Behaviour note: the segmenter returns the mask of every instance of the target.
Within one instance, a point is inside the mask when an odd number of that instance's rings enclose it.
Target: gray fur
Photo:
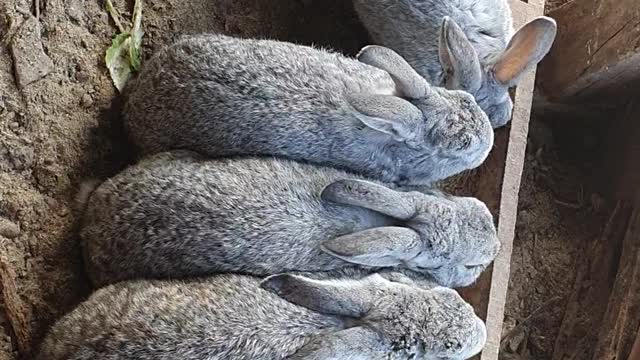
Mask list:
[[[369,269],[391,266],[434,276],[434,280],[445,286],[463,286],[473,282],[496,255],[499,245],[492,217],[485,205],[475,199],[450,197],[436,193],[402,193],[343,171],[274,158],[209,159],[188,151],[176,151],[152,156],[106,181],[94,191],[87,205],[81,236],[88,273],[96,285],[137,278],[177,278],[206,275],[217,272],[229,272],[266,275],[292,271],[330,271],[359,266]],[[347,184],[351,181],[387,190],[388,205],[384,208],[374,208],[365,201],[355,207],[329,184]],[[413,243],[404,242],[395,235],[395,226],[399,226]],[[391,208],[406,208],[405,217],[398,217]],[[364,232],[374,228],[379,231],[374,234]]]
[[[328,252],[344,260],[369,266],[398,266],[403,265],[414,271],[426,273],[441,285],[453,287],[470,285],[486,268],[498,253],[500,246],[491,215],[485,204],[475,198],[446,196],[416,192],[400,192],[371,182],[354,179],[345,179],[333,182],[323,190],[322,198],[340,203],[369,209],[401,221],[406,228],[401,234],[397,230],[403,228],[381,227],[342,236],[323,243],[323,248]],[[404,246],[388,247],[395,243],[400,243]],[[392,233],[392,239],[384,239]],[[387,229],[392,232],[383,233]],[[388,252],[376,251],[382,249]]]
[[[171,359],[194,360],[246,360],[307,359],[324,360],[357,359],[381,360],[394,359],[467,359],[480,351],[486,340],[486,330],[483,323],[455,291],[440,287],[427,290],[388,281],[376,274],[359,280],[315,280],[288,274],[276,275],[263,280],[247,276],[227,274],[197,280],[179,281],[146,281],[124,282],[101,289],[54,325],[43,342],[38,360],[83,360],[104,359],[167,360]]]
[[[188,149],[214,157],[245,155],[263,155],[280,157],[343,169],[387,182],[415,184],[428,184],[478,166],[485,159],[493,144],[493,133],[488,119],[472,97],[463,92],[430,87],[396,52],[380,47],[364,48],[361,61],[332,52],[289,43],[266,40],[238,39],[221,35],[187,36],[160,51],[145,64],[137,79],[130,82],[125,110],[125,123],[133,141],[147,154],[176,149]]]
[[[432,84],[470,92],[488,116],[494,128],[503,126],[510,120],[513,105],[508,93],[508,88],[517,84],[521,74],[539,62],[550,49],[556,34],[556,25],[553,19],[546,17],[537,18],[519,30],[514,38],[526,37],[530,42],[510,42],[514,33],[510,8],[506,0],[353,0],[355,8],[362,22],[369,32],[374,42],[393,49],[406,59],[416,71]],[[495,76],[496,68],[504,68],[508,62],[510,69],[518,70],[502,78]]]

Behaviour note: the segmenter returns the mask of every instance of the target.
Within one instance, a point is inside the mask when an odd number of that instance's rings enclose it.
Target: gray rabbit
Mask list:
[[[452,197],[437,193],[402,192],[339,170],[275,158],[209,159],[190,151],[174,151],[149,157],[102,184],[88,197],[81,236],[88,273],[97,286],[122,280],[138,278],[178,278],[224,272],[266,275],[294,271],[328,271],[350,267],[380,268],[395,267],[428,274],[441,285],[458,287],[471,284],[496,256],[499,246],[492,216],[484,204],[474,198]]]
[[[194,150],[212,157],[225,157],[239,155],[269,155],[344,169],[386,182],[427,184],[478,166],[485,159],[493,144],[493,133],[488,119],[472,97],[464,92],[432,87],[395,52],[379,46],[365,48],[356,60],[333,52],[289,43],[267,40],[238,39],[221,35],[197,35],[183,38],[176,43],[161,50],[145,64],[137,79],[129,84],[125,111],[125,124],[132,140],[145,154],[180,149]]]
[[[527,24],[514,34],[510,9],[506,0],[353,0],[355,8],[362,22],[369,32],[374,42],[393,49],[406,59],[416,71],[434,85],[442,85],[449,89],[465,90],[473,95],[478,103],[488,115],[493,127],[503,126],[510,120],[513,106],[507,90],[516,84],[523,73],[542,59],[550,49],[555,38],[557,25],[553,19],[546,17],[539,17]]]
[[[119,283],[99,290],[77,308],[54,325],[43,342],[38,360],[76,360],[111,359],[160,360],[164,359],[201,360],[242,360],[311,359],[318,360],[365,359],[369,360],[404,359],[466,359],[481,351],[486,339],[485,325],[455,291],[440,287],[428,290],[388,281],[375,274],[360,280],[315,280],[288,274],[274,275],[262,281],[254,277],[226,274],[197,280],[179,281],[140,281]]]

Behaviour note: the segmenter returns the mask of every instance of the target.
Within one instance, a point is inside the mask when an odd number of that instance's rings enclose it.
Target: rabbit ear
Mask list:
[[[471,93],[475,93],[480,87],[482,83],[482,70],[478,56],[473,46],[466,36],[461,28],[450,17],[445,16],[443,20],[440,32],[439,55],[441,64],[447,78],[447,83],[451,84],[450,88],[464,90]]]
[[[542,60],[551,48],[557,32],[557,26],[555,20],[548,17],[540,17],[533,20],[524,26],[513,36],[506,49],[494,66],[494,71],[495,79],[500,83],[510,87],[516,85],[521,75],[530,67],[535,65]]]
[[[395,266],[408,261],[417,256],[423,248],[420,236],[415,231],[408,228],[388,226],[364,230],[359,232],[341,236],[323,242],[321,246],[322,250],[336,257],[348,262],[363,265],[375,267],[380,267]]]
[[[398,97],[387,95],[349,95],[347,100],[355,111],[355,116],[364,124],[370,128],[389,135],[397,141],[403,141],[415,139],[418,125],[422,123],[422,114],[419,109],[409,102]]]
[[[389,282],[378,275],[371,275],[358,281],[344,280],[315,280],[292,274],[279,274],[268,277],[262,281],[260,286],[264,289],[273,293],[290,302],[317,312],[333,315],[347,316],[357,318],[364,316],[370,309],[373,298],[373,291]]]
[[[371,45],[363,48],[357,56],[358,60],[364,63],[383,70],[390,74],[396,85],[398,92],[404,97],[412,99],[418,99],[423,98],[429,95],[431,91],[430,86],[426,80],[418,74],[404,58],[394,51],[385,47],[375,45]]]
[[[324,189],[321,194],[322,199],[344,204],[366,208],[400,220],[408,220],[416,215],[416,209],[414,201],[410,193],[398,192],[387,187],[366,181],[349,179],[344,179],[333,182]]]
[[[323,360],[346,359],[377,359],[382,358],[384,354],[381,348],[381,340],[379,335],[372,330],[362,327],[353,327],[347,329],[318,336],[313,339],[302,347],[293,355],[287,358],[289,360]]]

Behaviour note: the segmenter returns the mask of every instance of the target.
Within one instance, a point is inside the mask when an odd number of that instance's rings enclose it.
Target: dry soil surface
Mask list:
[[[529,140],[520,196],[518,215],[503,336],[507,338],[503,343],[502,359],[534,360],[551,359],[559,331],[576,277],[578,269],[587,258],[592,243],[601,233],[610,211],[610,205],[594,190],[591,173],[599,144],[594,138],[594,133],[589,131],[576,131],[574,127],[581,125],[565,123],[562,118],[548,118],[544,120],[561,126],[553,130],[534,113],[531,124]]]

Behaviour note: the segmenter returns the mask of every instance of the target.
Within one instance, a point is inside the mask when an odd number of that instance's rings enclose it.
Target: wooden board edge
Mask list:
[[[524,164],[528,133],[535,81],[536,70],[532,69],[520,82],[516,90],[512,120],[504,172],[498,220],[498,236],[502,245],[501,251],[494,262],[493,267],[486,322],[487,330],[487,341],[481,355],[481,360],[498,360],[510,273],[511,261],[517,214],[519,193]],[[539,1],[537,5],[531,5],[515,0],[510,0],[511,5],[516,1],[521,4],[512,7],[514,14],[514,24],[522,24],[544,13],[544,0]],[[526,11],[522,11],[526,7]]]
[[[544,14],[544,4],[545,0],[540,0],[534,3],[532,2],[527,3],[521,0],[509,0],[508,2],[510,6],[511,11],[513,20],[513,25],[516,31],[534,18],[540,16]]]

